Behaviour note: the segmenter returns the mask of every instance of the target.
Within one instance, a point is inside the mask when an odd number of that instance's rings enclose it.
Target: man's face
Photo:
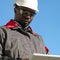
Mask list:
[[[19,6],[15,8],[15,19],[20,22],[22,26],[26,26],[29,25],[33,18],[35,14],[35,11],[31,9],[24,7],[20,6],[19,8]]]

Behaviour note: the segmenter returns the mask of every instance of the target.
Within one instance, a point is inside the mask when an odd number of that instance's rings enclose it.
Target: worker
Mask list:
[[[2,56],[6,57],[4,56],[15,58],[15,59],[19,58],[23,60],[27,60],[28,59],[29,60],[31,57],[33,53],[48,54],[49,50],[48,49],[45,45],[41,36],[34,32],[29,24],[31,23],[34,17],[37,13],[38,11],[39,13],[38,6],[38,0],[15,0],[14,5],[13,3],[14,7],[14,12],[15,14],[14,19],[10,19],[10,21],[5,25],[0,27],[0,52],[1,56]]]

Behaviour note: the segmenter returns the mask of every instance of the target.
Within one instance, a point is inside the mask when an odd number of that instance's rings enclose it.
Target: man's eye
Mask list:
[[[31,16],[34,16],[35,14],[36,13],[31,13]]]

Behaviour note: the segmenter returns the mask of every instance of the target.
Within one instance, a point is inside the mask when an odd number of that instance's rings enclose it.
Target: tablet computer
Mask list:
[[[32,56],[31,60],[60,60],[60,55],[54,55],[44,54],[34,53]]]

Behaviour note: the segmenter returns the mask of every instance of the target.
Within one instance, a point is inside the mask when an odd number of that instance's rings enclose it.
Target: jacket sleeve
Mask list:
[[[42,52],[42,53],[49,54],[49,50],[45,45],[43,40],[42,37],[33,31],[29,25],[28,29],[30,32],[40,40],[40,45]]]
[[[40,46],[43,54],[49,54],[49,49],[46,47],[42,38],[39,34],[38,37],[40,41]]]
[[[43,45],[43,47],[45,54],[49,54],[49,48],[48,50],[47,46],[45,46],[44,42],[41,36],[40,37],[41,41],[42,39],[41,45]]]
[[[2,45],[5,38],[5,34],[1,28],[0,29],[0,57],[2,53]]]

